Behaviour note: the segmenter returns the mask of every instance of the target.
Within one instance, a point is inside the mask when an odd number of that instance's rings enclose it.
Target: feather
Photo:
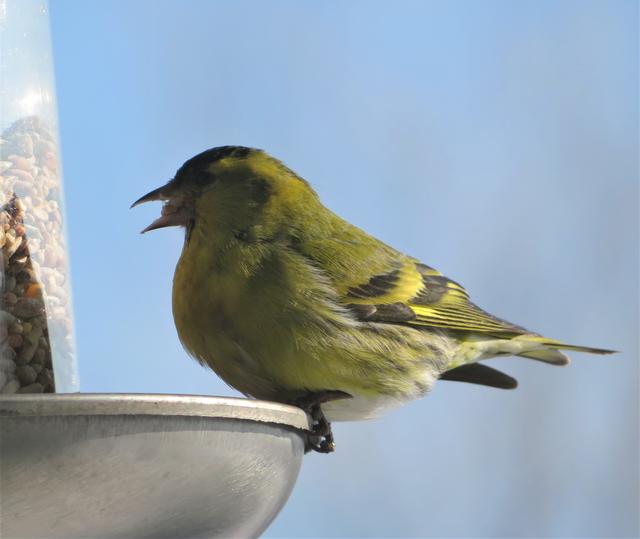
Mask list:
[[[441,274],[437,270],[409,258],[401,268],[370,276],[366,282],[348,288],[344,302],[353,305],[376,306],[376,312],[366,311],[370,314],[365,319],[393,323],[403,322],[416,326],[509,335],[519,335],[528,333],[525,329],[493,316],[478,307],[471,302],[465,289],[457,283]],[[360,312],[364,312],[365,308],[360,308]],[[384,305],[387,309],[380,309]],[[397,315],[402,311],[402,316]]]
[[[464,382],[503,389],[515,389],[517,386],[517,380],[498,370],[488,366],[478,363],[473,363],[460,366],[445,372],[440,375],[440,379],[444,380]]]

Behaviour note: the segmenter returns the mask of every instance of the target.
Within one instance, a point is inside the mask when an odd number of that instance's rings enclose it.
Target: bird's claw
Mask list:
[[[331,425],[324,415],[321,408],[321,404],[333,400],[345,398],[350,398],[351,396],[341,391],[323,391],[325,392],[310,393],[299,399],[294,403],[310,415],[312,421],[311,430],[307,435],[305,443],[305,452],[314,451],[321,453],[330,453],[334,451],[336,446],[332,432]]]
[[[310,433],[307,437],[305,445],[305,453],[312,451],[326,454],[335,451],[336,444],[335,443],[332,436],[320,436]]]
[[[312,431],[307,435],[306,448],[307,452],[311,450],[321,453],[330,453],[334,451],[336,446],[333,435],[330,423],[326,419],[320,407],[320,404],[316,404],[310,412],[312,420]]]

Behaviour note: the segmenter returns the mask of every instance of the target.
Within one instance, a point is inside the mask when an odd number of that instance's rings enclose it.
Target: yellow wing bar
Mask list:
[[[375,313],[376,321],[385,321],[384,313],[389,312],[388,322],[399,322],[397,312],[402,311],[404,322],[411,325],[437,327],[455,330],[476,332],[517,334],[528,333],[524,329],[489,314],[472,303],[465,289],[436,270],[412,259],[407,259],[393,270],[383,274],[372,276],[367,283],[349,288],[344,300],[348,304],[360,306],[359,313]],[[398,309],[380,308],[392,304]],[[367,311],[363,306],[372,306]]]

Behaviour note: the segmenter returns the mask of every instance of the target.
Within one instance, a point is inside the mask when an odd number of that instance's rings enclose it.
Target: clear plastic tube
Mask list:
[[[0,0],[0,260],[2,267],[0,274],[0,393],[74,392],[78,390],[70,283],[62,188],[62,176],[57,129],[57,111],[47,2],[40,0]]]

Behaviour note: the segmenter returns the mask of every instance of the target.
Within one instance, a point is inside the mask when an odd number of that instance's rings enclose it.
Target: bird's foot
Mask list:
[[[305,445],[305,452],[314,451],[321,453],[332,453],[335,449],[335,442],[330,423],[326,418],[321,408],[321,404],[334,400],[349,398],[352,396],[342,391],[332,390],[326,391],[309,393],[296,400],[295,404],[309,414],[312,420],[311,430],[307,435]]]
[[[331,425],[324,415],[319,404],[315,404],[310,411],[312,422],[312,431],[306,436],[305,452],[314,451],[321,453],[329,453],[335,451],[335,443],[331,427]]]

